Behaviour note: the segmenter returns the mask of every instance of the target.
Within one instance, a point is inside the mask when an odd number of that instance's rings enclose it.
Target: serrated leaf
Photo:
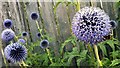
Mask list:
[[[112,61],[112,65],[111,63],[110,66],[114,66],[118,64],[120,64],[120,59],[116,59]]]

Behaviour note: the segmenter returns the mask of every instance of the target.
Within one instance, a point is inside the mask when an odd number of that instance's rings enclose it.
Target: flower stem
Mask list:
[[[25,67],[29,65],[25,64],[23,60],[20,62],[19,61],[19,66],[22,68],[26,68],[28,67]]]
[[[20,67],[21,68],[23,68],[20,62],[18,63]]]
[[[7,68],[9,67],[7,67],[8,65],[5,58],[2,46],[0,46],[2,55],[3,57],[4,63],[6,67]]]
[[[98,62],[100,67],[101,65],[102,67],[102,62],[100,61],[98,53],[98,49],[96,45],[94,45],[95,54]]]
[[[50,62],[53,64],[52,58],[50,56],[50,51],[47,47],[46,49]]]
[[[100,0],[100,5],[103,10],[103,5],[102,0]]]
[[[77,0],[77,11],[81,10],[80,9],[80,2],[81,1]]]
[[[22,62],[21,62],[25,68],[28,68],[25,66],[29,66],[26,64],[25,63],[22,59]]]
[[[40,31],[40,28],[37,20],[36,19],[36,24],[39,31]]]
[[[43,37],[42,33],[42,29],[40,29],[37,19],[36,21],[36,23],[39,33],[40,31],[41,37],[42,39]]]
[[[91,60],[94,60],[92,61],[93,63],[91,64],[95,65],[93,64],[95,60],[94,55],[93,49],[91,47],[89,43],[88,46],[87,46],[91,56]]]

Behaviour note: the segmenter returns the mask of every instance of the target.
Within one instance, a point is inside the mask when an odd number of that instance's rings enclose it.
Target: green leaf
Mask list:
[[[110,66],[114,66],[118,64],[120,64],[120,59],[116,59],[112,61],[112,65],[111,63]]]
[[[109,44],[109,45],[113,50],[114,52],[115,50],[114,42],[111,40],[107,40],[107,44]]]
[[[118,51],[115,51],[111,52],[111,55],[109,55],[113,57],[114,60],[117,56],[118,57],[120,57],[119,55],[120,53],[120,51],[116,50]]]
[[[62,44],[61,48],[60,49],[60,54],[64,53],[63,52],[63,50],[67,43],[72,42],[73,45],[75,45],[75,42],[72,41],[74,40],[73,37],[71,37],[69,38],[63,43]]]
[[[84,51],[80,52],[80,57],[77,61],[77,66],[80,66],[80,62],[86,58],[87,50],[82,50]]]
[[[97,45],[99,46],[103,53],[103,54],[107,56],[107,54],[105,46],[101,44]]]
[[[82,50],[84,51],[80,52],[80,57],[83,57],[81,58],[86,57],[87,51],[88,50]]]
[[[80,66],[80,62],[81,62],[83,58],[81,58],[77,60],[77,66]]]
[[[61,63],[53,63],[48,66],[63,66],[63,64]]]
[[[47,66],[48,66],[49,60],[50,59],[46,58],[43,63],[42,65]]]
[[[117,39],[113,38],[114,44],[119,45],[120,41]]]
[[[71,62],[73,58],[78,56],[79,57],[81,56],[79,55],[70,55],[70,56],[68,60],[68,64],[71,64]]]

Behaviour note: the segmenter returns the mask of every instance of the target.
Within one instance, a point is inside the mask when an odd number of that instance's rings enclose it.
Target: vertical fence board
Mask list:
[[[31,20],[30,18],[30,14],[33,12],[37,12],[38,13],[37,7],[38,9],[37,4],[36,2],[31,2],[27,5],[26,3],[26,7],[27,17],[29,22],[30,30],[33,41],[33,42],[36,41],[36,37],[37,39],[36,34],[38,31],[36,24],[36,21],[35,20]],[[39,23],[40,23],[40,22],[39,21]]]
[[[58,44],[56,43],[57,41],[57,32],[55,23],[54,18],[53,7],[51,2],[43,2],[41,3],[42,7],[42,11],[40,12],[42,12],[42,16],[44,20],[45,25],[44,25],[47,32],[48,35],[49,33],[50,37],[51,37],[55,40],[52,41],[52,44],[51,44],[54,49],[54,52],[57,57],[59,55],[58,50]]]

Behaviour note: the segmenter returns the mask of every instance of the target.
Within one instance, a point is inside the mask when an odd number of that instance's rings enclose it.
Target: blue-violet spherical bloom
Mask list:
[[[22,45],[16,42],[17,43],[13,43],[11,44],[6,46],[4,50],[5,58],[11,62],[14,63],[19,62],[25,59],[27,55],[27,51],[25,47]]]
[[[33,20],[37,20],[39,17],[38,13],[34,12],[33,11],[30,15],[30,18]]]
[[[23,39],[18,39],[18,43],[25,44],[27,42]]]
[[[42,37],[41,36],[40,32],[38,32],[37,35],[38,38]]]
[[[1,36],[1,37],[4,42],[8,42],[14,39],[15,35],[14,31],[10,29],[6,29],[2,31]]]
[[[8,19],[5,19],[3,23],[4,27],[6,28],[10,28],[14,25],[13,24],[12,20]]]
[[[72,31],[78,39],[82,41],[87,44],[90,43],[92,45],[96,44],[103,41],[104,40],[104,36],[106,36],[110,34],[111,32],[111,24],[108,22],[110,22],[110,18],[109,17],[104,11],[105,10],[102,10],[98,7],[85,7],[83,8],[79,11],[77,12],[73,18],[72,25]]]
[[[23,33],[22,31],[22,36],[24,37],[28,36],[28,33],[24,31]]]
[[[48,47],[49,45],[49,44],[48,40],[42,40],[40,43],[40,47],[43,48],[43,49]]]

